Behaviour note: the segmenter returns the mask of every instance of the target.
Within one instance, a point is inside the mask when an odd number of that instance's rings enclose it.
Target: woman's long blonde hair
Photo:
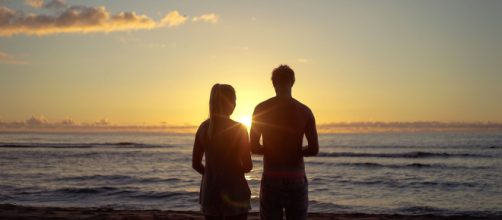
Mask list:
[[[231,85],[225,84],[216,84],[212,86],[209,103],[209,117],[210,121],[209,122],[208,137],[211,138],[213,137],[215,133],[214,128],[215,130],[215,124],[218,118],[222,118],[229,117],[233,113],[236,103],[236,96],[235,89]]]

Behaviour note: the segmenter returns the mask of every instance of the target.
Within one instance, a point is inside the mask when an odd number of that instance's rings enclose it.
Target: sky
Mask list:
[[[206,0],[83,1],[61,0],[0,0],[0,123],[31,123],[147,125],[197,125],[208,117],[208,102],[210,89],[215,82],[234,85],[237,93],[237,106],[232,117],[237,120],[248,117],[259,102],[275,95],[270,79],[271,71],[280,64],[290,64],[297,76],[292,95],[311,108],[319,124],[343,122],[402,122],[428,121],[451,122],[502,122],[502,12],[502,1],[425,0],[417,1],[330,0],[306,1],[293,0],[241,1]]]

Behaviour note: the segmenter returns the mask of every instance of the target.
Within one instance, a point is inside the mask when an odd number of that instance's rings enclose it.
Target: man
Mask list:
[[[295,81],[294,71],[288,65],[281,65],[272,71],[272,82],[277,95],[261,103],[254,109],[250,138],[252,153],[263,155],[264,167],[260,192],[260,211],[261,219],[282,219],[284,209],[287,219],[306,219],[308,206],[308,188],[303,157],[317,155],[319,148],[315,119],[312,112],[309,108],[292,97],[292,87]],[[304,134],[308,142],[308,146],[304,147],[302,145]],[[262,146],[259,142],[262,137]]]

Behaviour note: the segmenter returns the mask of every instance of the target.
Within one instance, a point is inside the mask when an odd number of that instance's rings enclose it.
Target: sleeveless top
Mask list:
[[[210,138],[208,134],[209,124],[209,120],[206,120],[200,127],[196,135],[195,146],[204,148],[205,165],[205,169],[200,188],[200,201],[204,215],[237,215],[247,213],[250,208],[250,190],[247,182],[245,178],[240,157],[241,150],[243,149],[242,142],[248,143],[247,130],[239,123],[230,120],[218,124],[214,128],[215,133]],[[242,140],[245,136],[246,140]]]

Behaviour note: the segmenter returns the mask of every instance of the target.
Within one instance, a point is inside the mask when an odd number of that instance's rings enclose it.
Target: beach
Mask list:
[[[0,219],[10,220],[11,219],[21,220],[36,219],[84,219],[88,220],[97,219],[112,219],[116,220],[121,219],[136,220],[165,219],[179,220],[190,219],[204,219],[200,212],[194,211],[181,211],[147,210],[116,210],[109,208],[69,208],[47,207],[35,207],[21,206],[6,204],[0,206]],[[488,216],[484,217],[460,216],[446,216],[424,215],[408,215],[358,214],[314,213],[309,213],[308,219],[317,220],[337,219],[342,220],[429,220],[480,219],[501,219],[502,216]],[[247,219],[254,220],[259,219],[259,213],[253,211]]]

